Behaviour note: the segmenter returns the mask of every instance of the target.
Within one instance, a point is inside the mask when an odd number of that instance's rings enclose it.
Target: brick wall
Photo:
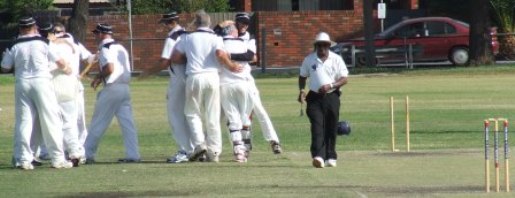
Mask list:
[[[355,10],[329,11],[274,12],[256,12],[255,15],[257,44],[260,51],[262,41],[261,39],[262,31],[266,31],[266,43],[265,48],[266,66],[271,68],[298,66],[306,55],[312,51],[312,43],[316,34],[322,30],[330,34],[332,40],[339,41],[353,37],[362,33],[362,19],[361,2],[355,4]],[[133,31],[133,44],[134,70],[139,71],[152,67],[158,67],[160,56],[167,31],[163,26],[157,23],[161,16],[159,15],[138,15],[132,17]],[[129,50],[129,33],[127,16],[93,16],[89,18],[88,32],[94,29],[96,23],[108,23],[113,26],[114,34],[114,38],[119,41]],[[87,36],[85,44],[87,48],[93,52],[97,50],[97,44],[92,33]],[[192,18],[192,14],[183,14],[180,19],[179,24],[189,24]],[[258,57],[263,57],[258,51]]]
[[[296,66],[300,65],[304,57],[313,50],[312,45],[316,34],[321,31],[327,32],[333,41],[340,41],[351,37],[361,31],[362,27],[362,16],[353,11],[303,11],[299,12],[257,12],[258,29],[256,37],[258,38],[258,44],[261,44],[262,31],[266,31],[266,38],[265,53],[261,57],[264,55],[266,60],[265,66],[269,67],[283,67]]]

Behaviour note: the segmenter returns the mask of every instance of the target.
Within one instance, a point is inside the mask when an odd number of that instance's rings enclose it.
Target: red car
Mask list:
[[[403,63],[409,60],[415,62],[443,61],[448,60],[455,65],[466,65],[469,61],[469,26],[467,23],[446,17],[423,17],[419,18],[408,19],[394,25],[375,36],[374,45],[376,49],[376,60],[378,64],[387,63]],[[365,46],[364,38],[359,38],[344,42],[332,47],[333,51],[342,55],[347,63],[352,65],[352,53],[356,57],[354,63],[359,66],[365,64],[364,46]],[[492,41],[491,44],[494,54],[498,54],[499,45],[497,39],[495,28],[491,28]],[[351,49],[354,45],[354,50]]]

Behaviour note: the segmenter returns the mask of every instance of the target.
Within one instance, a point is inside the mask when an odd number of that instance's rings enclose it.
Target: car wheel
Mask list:
[[[449,58],[452,63],[457,66],[459,66],[468,65],[469,61],[469,52],[468,48],[464,47],[457,47],[452,50],[450,55]]]

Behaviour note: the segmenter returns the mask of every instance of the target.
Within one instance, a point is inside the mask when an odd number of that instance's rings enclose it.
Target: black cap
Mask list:
[[[180,16],[176,14],[178,13],[174,11],[171,12],[166,14],[163,14],[161,20],[160,18],[159,23],[162,23],[174,20],[177,20],[179,17]]]
[[[95,29],[95,30],[91,31],[94,33],[98,33],[113,34],[112,27],[108,24],[102,23],[98,23]]]
[[[245,24],[249,24],[250,22],[250,17],[247,13],[243,12],[239,13],[237,13],[235,17],[235,21],[238,22],[244,23]]]
[[[36,20],[33,17],[29,16],[25,16],[27,17],[23,17],[19,20],[19,24],[17,24],[21,27],[28,27],[33,25],[36,24]]]

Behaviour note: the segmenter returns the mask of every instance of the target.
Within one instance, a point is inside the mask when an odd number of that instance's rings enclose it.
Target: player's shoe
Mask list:
[[[44,164],[42,162],[37,160],[38,159],[34,159],[31,163],[33,166],[41,166]]]
[[[53,163],[52,161],[52,168],[61,169],[66,169],[71,168],[73,167],[73,163],[68,161],[60,161],[62,162]]]
[[[176,154],[166,160],[167,163],[178,163],[185,162],[189,161],[187,153],[184,151],[178,151]]]
[[[270,145],[274,154],[281,154],[282,152],[282,148],[280,144],[276,141],[272,141],[274,140],[270,141]]]
[[[213,162],[218,163],[219,161],[219,153],[210,151],[206,153],[206,161],[209,162]]]
[[[324,165],[324,161],[321,157],[317,156],[313,158],[312,165],[316,168],[324,168],[325,164]]]
[[[30,163],[21,163],[23,164],[16,165],[16,168],[24,170],[33,170],[34,168],[34,166]]]
[[[189,157],[189,161],[197,161],[199,158],[200,157],[207,152],[207,148],[205,144],[199,144],[201,145],[197,145],[194,150]]]
[[[336,167],[337,165],[337,160],[335,159],[328,159],[325,163],[327,167]]]
[[[245,146],[241,145],[236,145],[233,147],[234,161],[242,163],[247,162],[247,159],[245,155],[246,150]]]

